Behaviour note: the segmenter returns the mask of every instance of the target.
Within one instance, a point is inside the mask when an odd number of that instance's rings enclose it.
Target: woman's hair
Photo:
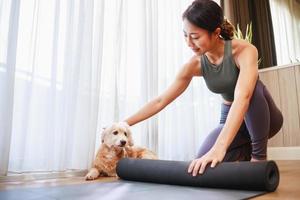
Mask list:
[[[233,38],[234,32],[234,26],[227,21],[224,17],[222,8],[215,2],[211,0],[195,0],[184,12],[182,16],[183,19],[187,19],[188,21],[194,25],[199,27],[205,29],[211,33],[215,31],[217,27],[221,28],[221,32],[220,34],[222,38],[226,40],[230,40]]]

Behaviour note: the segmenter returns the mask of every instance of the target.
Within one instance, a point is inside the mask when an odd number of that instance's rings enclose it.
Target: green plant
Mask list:
[[[246,42],[252,43],[252,39],[253,35],[252,30],[252,23],[251,21],[248,25],[247,23],[245,37],[243,35],[242,31],[240,29],[239,24],[237,24],[237,27],[235,31],[234,32],[234,38],[238,39],[242,39],[248,41]],[[258,62],[258,66],[260,64],[261,60],[261,58],[259,58]]]
[[[248,25],[247,23],[246,29],[246,33],[244,38],[242,31],[240,29],[239,24],[237,24],[237,27],[234,33],[234,38],[238,39],[242,39],[248,41],[250,43],[252,43],[252,36],[253,38],[252,29],[252,23],[251,21]]]

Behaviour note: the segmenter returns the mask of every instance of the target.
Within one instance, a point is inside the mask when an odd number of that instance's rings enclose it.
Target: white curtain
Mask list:
[[[0,72],[1,88],[0,94],[1,126],[0,132],[1,138],[0,142],[1,148],[1,174],[6,174],[7,170],[13,172],[42,171],[59,171],[69,169],[86,169],[94,155],[95,134],[97,126],[97,115],[100,86],[100,66],[99,57],[102,53],[102,46],[100,30],[102,30],[102,22],[94,12],[102,13],[100,3],[96,9],[93,1],[81,1],[77,0],[67,1],[54,0],[48,1],[26,0],[27,1],[1,0],[0,6],[1,22],[0,27],[1,31],[1,68]]]
[[[103,0],[99,1],[85,0],[53,0],[49,1],[29,0],[24,1],[14,0],[0,0],[0,7],[0,112],[0,146],[0,162],[1,175],[9,172],[46,171],[60,171],[68,169],[85,169],[90,166],[95,150],[99,145],[101,128],[115,121],[122,120],[135,112],[145,103],[163,92],[173,81],[177,72],[192,54],[184,42],[181,15],[185,8],[190,4],[192,0]],[[157,115],[132,127],[136,145],[146,146],[156,151],[161,159],[189,160],[193,158],[206,135],[218,123],[221,97],[208,91],[201,77],[194,79],[185,93]]]
[[[280,65],[291,63],[300,62],[300,0],[270,0],[270,4],[274,34],[277,60],[277,64]]]
[[[13,96],[14,90],[15,68],[16,44],[16,40],[18,29],[18,23],[14,24],[18,20],[19,10],[19,6],[20,2],[16,0],[14,5],[11,5],[11,2],[5,1],[1,1],[0,4],[0,69],[0,132],[0,175],[3,175],[7,173],[9,156],[10,146],[12,127],[12,117],[13,103],[14,99]]]

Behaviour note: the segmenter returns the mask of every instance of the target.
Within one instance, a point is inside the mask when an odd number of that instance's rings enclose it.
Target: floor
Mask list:
[[[289,199],[300,199],[300,160],[295,161],[276,161],[279,167],[280,173],[280,182],[279,186],[275,192],[260,196],[252,199],[259,200]],[[8,190],[17,188],[38,187],[47,187],[63,185],[80,184],[87,184],[91,182],[85,181],[83,177],[68,177],[70,178],[55,179],[43,180],[23,182],[0,182],[0,190]],[[115,181],[117,178],[102,178],[92,182],[106,182]]]

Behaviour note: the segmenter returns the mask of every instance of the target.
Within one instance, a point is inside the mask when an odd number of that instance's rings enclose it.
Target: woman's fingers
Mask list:
[[[193,176],[196,176],[198,174],[199,168],[200,168],[202,164],[202,160],[200,159],[198,160],[197,161],[194,167],[193,172]]]
[[[202,162],[201,167],[199,171],[199,174],[203,174],[205,170],[206,166],[210,161],[206,160]]]
[[[211,152],[210,152],[200,158],[193,160],[189,166],[188,171],[188,173],[192,173],[193,176],[195,176],[198,174],[203,174],[205,170],[207,165],[210,164],[210,167],[214,168],[219,162],[221,162],[224,156],[222,153],[222,155],[216,154],[219,152],[215,152],[213,151]]]
[[[192,171],[192,175],[195,176],[199,173],[199,174],[203,174],[205,170],[207,164],[211,162],[211,161],[204,159],[197,159],[193,160],[189,167],[188,172],[191,173]]]
[[[196,176],[198,174],[203,174],[205,170],[207,165],[210,163],[211,163],[211,167],[213,168],[220,162],[216,159],[212,160],[206,159],[197,159],[193,160],[189,166],[188,171],[188,173],[192,173],[193,176]]]
[[[216,159],[212,161],[211,166],[213,168],[217,165],[218,161],[217,159]]]
[[[188,171],[188,173],[192,173],[193,176],[196,176],[198,173],[201,166],[202,160],[200,159],[197,159],[193,160],[189,166]]]
[[[195,163],[197,162],[197,159],[193,160],[189,166],[188,171],[188,173],[191,173],[193,171]]]

